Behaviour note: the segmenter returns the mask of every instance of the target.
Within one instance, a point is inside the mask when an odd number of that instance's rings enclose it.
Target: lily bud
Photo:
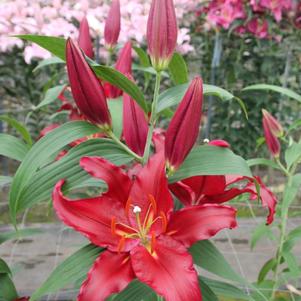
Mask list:
[[[203,97],[203,83],[201,77],[196,77],[190,85],[184,97],[178,107],[172,119],[166,132],[165,147],[165,156],[167,160],[167,166],[171,172],[172,171],[180,166],[192,148],[196,141],[198,136],[201,117]]]
[[[283,130],[281,126],[275,118],[269,113],[265,110],[262,110],[263,114],[263,118],[262,120],[265,138],[267,146],[269,150],[273,157],[279,157],[280,152],[281,148],[280,143],[277,137],[278,137],[282,136],[283,132]]]
[[[109,50],[110,49],[114,48],[117,43],[120,32],[120,22],[121,18],[120,11],[120,4],[119,0],[113,0],[111,6],[108,16],[105,23],[104,35],[106,46]]]
[[[175,10],[173,0],[152,0],[147,26],[147,35],[148,49],[151,59],[153,67],[158,71],[166,69],[171,59],[175,49],[177,41],[177,30],[178,32]]]
[[[92,59],[94,58],[94,54],[92,40],[90,34],[89,25],[86,17],[84,17],[80,23],[78,42],[78,43],[80,47],[88,57]]]
[[[280,137],[283,136],[284,132],[282,127],[278,120],[273,117],[269,112],[264,109],[262,109],[262,111],[264,118],[266,121],[269,127],[272,132],[276,137]]]
[[[140,156],[143,155],[147,138],[148,130],[148,122],[146,117],[143,111],[140,107],[129,95],[124,93],[123,96],[123,136],[125,141],[129,148]]]
[[[104,90],[100,82],[86,61],[82,52],[78,46],[69,38],[66,45],[66,58],[67,70],[72,93],[74,99],[79,109],[89,121],[103,128],[108,128],[111,124],[111,117],[109,112]]]
[[[121,73],[125,75],[131,75],[132,71],[132,47],[131,42],[127,42],[124,46],[120,51],[115,65],[115,69]],[[118,88],[108,83],[106,88],[108,91],[109,98],[116,98],[122,95],[123,91]]]

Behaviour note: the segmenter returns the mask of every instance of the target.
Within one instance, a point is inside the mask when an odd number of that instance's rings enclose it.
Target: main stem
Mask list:
[[[151,114],[149,124],[149,128],[144,153],[142,160],[142,162],[144,165],[147,161],[149,157],[151,144],[153,133],[157,119],[157,105],[159,96],[161,77],[161,72],[157,70],[156,77],[155,88],[154,93],[151,111]]]

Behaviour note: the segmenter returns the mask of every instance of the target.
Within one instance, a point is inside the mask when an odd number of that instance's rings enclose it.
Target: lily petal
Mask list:
[[[134,273],[131,265],[129,253],[123,254],[113,253],[109,251],[104,251],[96,260],[89,272],[87,279],[82,285],[78,297],[78,301],[104,301],[109,296],[113,293],[117,293],[124,289],[134,278]]]
[[[151,254],[144,246],[138,246],[131,251],[131,258],[133,269],[138,279],[151,287],[160,295],[164,297],[166,301],[201,301],[202,299],[200,289],[198,283],[198,279],[197,274],[193,267],[193,261],[191,256],[183,245],[169,237],[166,236],[157,238],[154,248],[154,252]]]
[[[236,209],[229,206],[223,206],[215,204],[205,204],[207,205],[196,206],[182,209],[173,213],[170,218],[167,230],[167,235],[171,235],[174,239],[183,243],[186,247],[190,247],[195,242],[201,240],[208,239],[224,228],[233,228],[237,226],[236,219]]]
[[[131,180],[123,170],[119,167],[113,164],[107,160],[103,158],[99,157],[83,157],[80,161],[80,166],[85,170],[92,176],[101,179],[106,182],[108,186],[108,191],[102,195],[114,199],[118,200],[121,202],[126,202],[128,198],[131,185]]]
[[[118,235],[112,235],[111,223],[114,216],[119,222],[128,223],[124,210],[124,205],[117,200],[113,200],[107,197],[97,197],[88,199],[76,200],[71,200],[64,196],[61,190],[64,180],[60,180],[55,186],[52,197],[55,210],[59,218],[67,225],[86,236],[92,243],[102,247],[108,247],[110,250],[117,251],[120,238]],[[122,251],[127,251],[129,247],[136,243],[128,238]]]

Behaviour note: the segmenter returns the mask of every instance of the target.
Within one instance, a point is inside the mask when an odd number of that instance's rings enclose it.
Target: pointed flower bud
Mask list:
[[[132,73],[132,47],[131,42],[127,42],[124,46],[120,51],[115,65],[115,69],[121,73],[125,75],[131,75]],[[110,84],[107,84],[106,90],[107,88],[109,98],[116,98],[122,95],[123,91],[118,88]]]
[[[111,49],[114,48],[117,43],[120,32],[120,22],[121,18],[120,11],[120,4],[119,0],[113,0],[109,12],[107,19],[105,23],[104,35],[105,41],[107,48]]]
[[[277,120],[268,112],[266,110],[262,110],[263,115],[263,119],[262,120],[265,138],[267,146],[269,150],[273,157],[279,157],[280,152],[281,148],[280,143],[277,137],[279,137],[283,135],[283,130],[281,126]]]
[[[104,90],[100,82],[86,61],[82,52],[78,46],[69,38],[66,45],[66,58],[67,70],[72,93],[74,99],[79,109],[89,121],[104,128],[108,128],[111,124],[111,117],[109,112]]]
[[[184,160],[192,148],[196,141],[198,136],[201,117],[203,97],[203,83],[201,77],[196,77],[190,85],[184,97],[178,107],[170,123],[166,133],[165,146],[165,155],[167,162],[167,166],[170,171],[178,168]]]
[[[123,98],[123,136],[126,143],[130,149],[140,156],[143,155],[147,138],[148,130],[148,122],[146,117],[143,111],[137,103],[128,95],[124,93]]]
[[[147,37],[148,49],[151,59],[153,67],[158,71],[166,69],[171,59],[175,49],[177,41],[177,30],[178,32],[175,10],[173,0],[152,0],[147,26]]]
[[[86,17],[84,17],[80,23],[78,42],[78,43],[80,47],[88,57],[92,59],[94,58],[94,54],[92,40],[90,34],[89,25]]]

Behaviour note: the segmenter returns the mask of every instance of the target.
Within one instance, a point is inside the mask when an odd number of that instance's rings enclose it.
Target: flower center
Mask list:
[[[142,245],[146,247],[151,254],[153,252],[154,246],[156,239],[156,233],[151,229],[154,223],[156,223],[159,219],[161,222],[162,232],[166,231],[167,224],[167,220],[166,215],[161,210],[158,215],[156,201],[152,195],[148,195],[149,206],[144,213],[142,208],[138,206],[131,203],[131,199],[128,199],[126,206],[126,212],[128,216],[131,214],[130,209],[134,215],[136,224],[135,226],[129,225],[122,223],[116,221],[116,217],[113,217],[111,223],[111,230],[112,234],[120,236],[120,239],[118,247],[118,251],[121,252],[124,248],[126,239],[139,239]]]

